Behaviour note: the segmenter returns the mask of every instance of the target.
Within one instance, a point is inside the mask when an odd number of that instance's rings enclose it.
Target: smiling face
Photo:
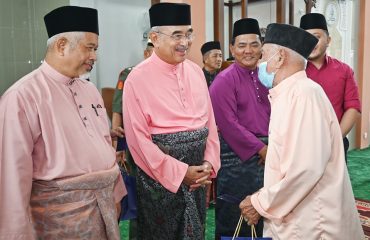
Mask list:
[[[193,36],[193,29],[189,25],[185,26],[163,26],[159,27],[159,32],[152,32],[151,37],[152,42],[155,47],[155,52],[158,56],[160,58],[167,63],[176,65],[184,61],[186,58],[192,44]]]
[[[315,36],[319,41],[318,42],[314,49],[308,58],[309,60],[314,61],[323,58],[326,53],[327,49],[329,46],[331,39],[327,32],[321,29],[307,29],[309,30],[305,30]]]
[[[236,37],[235,40],[234,44],[230,46],[230,49],[232,54],[235,59],[235,61],[241,66],[250,69],[255,69],[259,60],[261,56],[261,42],[259,36],[256,34],[243,34]]]

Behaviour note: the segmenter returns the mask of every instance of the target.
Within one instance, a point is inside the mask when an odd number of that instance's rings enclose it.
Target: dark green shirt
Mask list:
[[[112,112],[121,113],[122,115],[122,96],[124,85],[124,83],[127,78],[127,77],[133,68],[134,67],[128,67],[130,68],[125,68],[119,75],[118,81],[116,86],[113,98],[112,107]]]
[[[214,72],[216,73],[211,73],[206,70],[205,69],[205,68],[202,69],[203,71],[206,79],[207,85],[209,88],[210,86],[218,73],[220,72],[218,71]]]

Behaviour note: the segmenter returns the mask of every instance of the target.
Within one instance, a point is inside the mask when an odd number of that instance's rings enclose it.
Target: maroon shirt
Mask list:
[[[361,112],[361,106],[359,98],[358,86],[354,78],[354,73],[352,69],[346,64],[332,57],[326,56],[324,63],[320,69],[318,69],[309,61],[307,65],[306,72],[308,77],[313,80],[317,83],[322,86],[322,87],[329,99],[336,113],[337,117],[340,123],[342,118],[345,111],[351,108],[355,109],[359,112]]]

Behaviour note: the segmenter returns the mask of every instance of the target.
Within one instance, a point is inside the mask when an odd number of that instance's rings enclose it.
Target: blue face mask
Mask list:
[[[260,81],[266,88],[271,89],[273,84],[273,82],[276,72],[270,73],[267,72],[267,63],[279,52],[277,51],[276,53],[271,56],[268,60],[263,62],[259,64],[258,69],[258,77]]]

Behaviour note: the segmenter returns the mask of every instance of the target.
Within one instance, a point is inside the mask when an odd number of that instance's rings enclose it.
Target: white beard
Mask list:
[[[89,80],[91,74],[89,73],[91,72],[87,72],[79,76],[79,79]]]

